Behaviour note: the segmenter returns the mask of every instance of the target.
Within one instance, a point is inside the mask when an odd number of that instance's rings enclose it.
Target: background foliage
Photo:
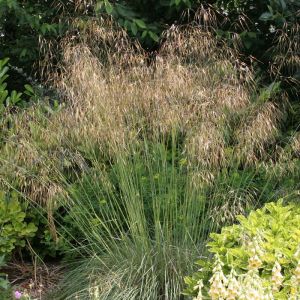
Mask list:
[[[264,59],[265,64],[268,57],[264,55],[265,50],[269,49],[275,41],[276,32],[280,31],[287,25],[289,31],[299,20],[299,2],[290,0],[238,1],[229,0],[225,1],[173,0],[145,1],[111,1],[107,0],[89,1],[54,1],[50,4],[46,1],[33,1],[1,0],[0,4],[1,10],[0,34],[1,44],[1,53],[3,57],[10,56],[12,64],[23,67],[29,72],[32,67],[33,63],[37,61],[41,53],[40,47],[44,40],[52,41],[63,36],[70,27],[70,19],[79,17],[83,20],[105,14],[111,15],[120,25],[128,31],[131,36],[139,39],[145,47],[152,48],[158,43],[162,32],[174,23],[184,23],[192,20],[199,12],[198,7],[213,9],[219,22],[217,33],[222,36],[233,40],[235,34],[239,35],[245,49],[245,53],[252,56],[258,60]],[[206,23],[214,20],[205,18]],[[215,26],[214,22],[210,23]]]

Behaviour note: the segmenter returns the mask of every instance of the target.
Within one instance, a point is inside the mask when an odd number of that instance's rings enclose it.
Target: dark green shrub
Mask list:
[[[145,47],[154,47],[159,41],[162,31],[172,24],[180,19],[183,12],[187,9],[191,9],[194,4],[199,3],[199,1],[191,0],[184,0],[150,1],[146,0],[138,1],[134,0],[128,1],[120,1],[116,2],[104,0],[97,1],[96,11],[105,12],[112,16],[130,35],[140,40]]]
[[[64,25],[59,19],[59,12],[64,9],[67,9],[71,3],[71,1],[65,1],[59,5],[51,5],[46,1],[33,1],[5,0],[0,2],[0,38],[1,42],[0,53],[0,58],[7,56],[11,57],[12,64],[19,67],[23,67],[27,72],[31,73],[34,64],[39,59],[40,49],[39,39],[42,38],[42,39],[50,37],[54,38],[64,31]],[[52,4],[59,4],[57,2]]]
[[[9,71],[8,63],[9,59],[7,58],[5,59],[0,60],[0,114],[4,112],[5,110],[15,106],[19,106],[24,107],[28,101],[36,100],[36,96],[33,89],[30,85],[27,84],[24,86],[25,90],[24,92],[18,92],[14,90],[10,91],[9,91],[7,86],[7,82],[6,82],[9,77],[8,73]]]
[[[62,258],[70,257],[69,253],[72,248],[72,243],[76,242],[74,237],[72,237],[78,230],[72,222],[71,216],[67,214],[61,207],[55,208],[51,212],[47,212],[42,208],[35,205],[30,207],[30,209],[27,215],[28,220],[36,226],[37,230],[34,237],[31,240],[31,246],[41,259],[45,259],[45,260],[53,258],[61,259]],[[66,234],[67,231],[69,235]]]

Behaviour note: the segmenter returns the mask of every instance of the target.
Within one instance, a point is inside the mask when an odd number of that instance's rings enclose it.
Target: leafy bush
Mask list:
[[[11,193],[11,195],[6,195],[3,191],[0,194],[0,230],[1,234],[0,239],[0,255],[8,256],[17,247],[24,247],[25,245],[26,239],[33,237],[37,229],[33,223],[27,223],[25,220],[26,214],[22,208],[16,193]]]
[[[139,39],[145,47],[150,47],[156,45],[159,41],[163,30],[165,29],[175,21],[180,19],[183,11],[187,9],[192,8],[192,4],[199,1],[182,0],[152,1],[146,0],[138,1],[134,0],[128,1],[119,1],[97,0],[96,12],[105,12],[113,17],[117,22],[121,26],[132,36]]]
[[[299,87],[299,71],[297,67],[299,60],[297,56],[299,49],[299,34],[300,6],[298,1],[286,0],[242,1],[221,1],[216,1],[215,5],[224,17],[225,15],[225,21],[218,28],[217,33],[231,41],[236,40],[237,35],[243,47],[242,53],[248,58],[252,56],[260,60],[263,64],[256,65],[256,70],[266,70],[278,80],[287,81],[291,84]],[[262,72],[263,76],[267,76],[267,72]]]
[[[5,0],[0,2],[0,31],[1,49],[0,58],[7,56],[11,57],[13,65],[25,68],[27,72],[32,73],[33,65],[38,60],[40,52],[39,45],[39,39],[43,39],[47,37],[55,38],[65,30],[65,23],[59,21],[59,13],[61,9],[67,9],[71,3],[71,1],[65,1],[58,6],[58,1],[49,6],[48,1],[33,1],[29,0],[25,1],[13,0]]]
[[[9,75],[8,76],[9,67],[7,66],[9,59],[7,58],[5,59],[0,60],[0,114],[4,112],[5,109],[10,108],[14,106],[24,106],[28,100],[32,100],[37,98],[36,97],[32,87],[30,85],[26,84],[24,93],[15,91],[15,90],[10,91],[8,90],[6,80],[8,79]]]
[[[292,299],[299,294],[300,272],[300,235],[299,231],[300,221],[300,206],[296,204],[283,205],[282,200],[277,203],[269,203],[261,209],[251,212],[247,218],[243,216],[238,217],[239,224],[223,228],[220,234],[215,233],[211,234],[211,240],[208,244],[209,251],[215,255],[212,259],[204,259],[197,262],[201,269],[192,276],[185,279],[187,286],[185,293],[192,296],[202,295],[213,299],[234,293],[234,297],[229,299],[264,299],[262,294],[272,294],[277,299]],[[257,289],[258,298],[253,298],[252,289]],[[216,288],[217,281],[220,285]],[[246,293],[246,298],[241,297]],[[233,284],[235,284],[233,292]]]
[[[71,238],[71,235],[78,232],[78,227],[74,228],[75,224],[72,222],[72,218],[68,215],[62,207],[53,208],[51,213],[46,211],[42,208],[35,205],[31,205],[29,210],[27,214],[27,219],[36,226],[37,230],[32,238],[30,243],[35,252],[38,253],[39,257],[46,260],[50,258],[55,258],[59,259],[64,257],[68,257],[69,251],[72,247],[71,246],[71,242],[74,242],[74,238]],[[68,230],[69,235],[65,234]]]
[[[0,295],[1,297],[1,293],[3,290],[7,290],[9,285],[7,278],[6,279],[7,275],[4,273],[0,272]],[[5,262],[4,255],[1,255],[0,258],[0,268],[1,270],[4,266],[5,268]]]
[[[0,112],[3,112],[6,106],[13,105],[14,105],[21,101],[21,93],[17,93],[16,91],[12,91],[10,95],[7,89],[7,85],[5,82],[8,77],[7,73],[9,69],[6,65],[8,61],[8,59],[3,59],[5,60],[0,60]]]

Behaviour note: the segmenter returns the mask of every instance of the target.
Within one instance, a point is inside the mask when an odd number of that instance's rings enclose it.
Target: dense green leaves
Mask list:
[[[218,28],[214,28],[219,36],[231,42],[234,36],[238,35],[244,47],[245,54],[254,56],[267,64],[270,59],[270,52],[265,57],[264,53],[273,45],[276,32],[281,30],[287,24],[291,27],[299,21],[299,2],[290,0],[239,1],[233,0],[208,0],[204,1],[196,0],[161,0],[157,1],[141,0],[118,1],[106,0],[98,0],[94,2],[77,4],[67,0],[63,1],[54,1],[50,4],[45,0],[34,1],[0,0],[0,7],[0,56],[9,56],[13,65],[22,66],[30,73],[34,62],[40,59],[41,49],[40,41],[45,39],[51,42],[56,42],[69,29],[70,19],[79,18],[84,22],[90,17],[109,15],[134,38],[138,39],[146,49],[153,49],[159,43],[162,32],[174,23],[185,23],[192,20],[199,6],[211,7],[217,12],[219,23]]]
[[[6,59],[0,60],[0,116],[4,111],[5,109],[9,109],[15,106],[17,106],[24,107],[28,101],[36,100],[36,95],[33,89],[30,85],[26,84],[24,87],[25,89],[24,93],[15,91],[16,90],[9,91],[7,87],[7,83],[6,82],[9,77],[8,73],[9,71],[8,63],[9,59],[7,57]]]
[[[10,196],[5,194],[4,192],[1,192],[0,197],[0,233],[1,231],[0,240],[0,256],[5,255],[5,256],[10,255],[13,250],[17,247],[24,247],[26,242],[27,238],[33,237],[37,229],[33,223],[27,223],[25,220],[26,214],[22,208],[16,194],[12,193]]]
[[[48,1],[28,1],[6,0],[0,0],[0,26],[1,56],[9,56],[14,64],[20,65],[19,60],[30,72],[30,64],[34,62],[38,59],[39,53],[38,45],[40,36],[56,36],[62,32],[62,25],[57,22],[54,22],[54,17],[57,12],[56,8],[49,6]]]

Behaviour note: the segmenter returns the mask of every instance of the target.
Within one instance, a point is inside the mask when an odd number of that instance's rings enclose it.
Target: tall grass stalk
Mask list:
[[[219,200],[220,195],[217,186],[209,192],[213,194],[209,197],[207,184],[199,184],[196,179],[201,170],[198,165],[189,165],[180,148],[177,135],[173,132],[172,136],[165,140],[150,142],[146,140],[136,145],[132,145],[129,150],[118,155],[110,167],[103,167],[103,164],[97,164],[97,157],[93,162],[94,168],[88,172],[81,175],[75,183],[67,187],[69,199],[63,203],[78,228],[80,239],[75,241],[77,250],[82,259],[72,267],[62,284],[58,299],[74,299],[75,295],[81,299],[87,298],[94,299],[182,299],[183,277],[193,269],[193,261],[205,253],[204,246],[209,234],[220,226],[220,218],[212,219],[212,215],[222,214],[227,210],[233,214],[230,201],[235,201],[235,205],[243,210],[245,203],[236,203],[244,200],[239,197],[228,199],[228,207],[222,209],[219,204],[225,205],[226,199]],[[248,190],[248,185],[236,188],[235,192],[243,189]],[[247,191],[243,191],[243,196],[247,196]]]

